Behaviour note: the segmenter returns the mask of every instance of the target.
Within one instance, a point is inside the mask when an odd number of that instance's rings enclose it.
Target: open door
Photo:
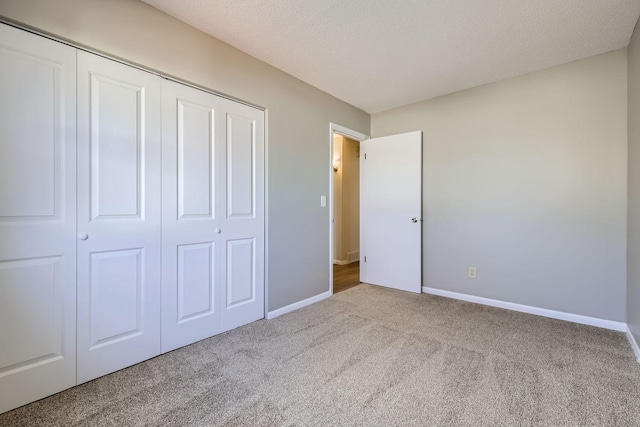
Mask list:
[[[422,131],[417,131],[403,134],[369,139],[361,143],[361,198],[360,205],[361,245],[360,280],[366,283],[419,293],[421,292],[422,228]]]

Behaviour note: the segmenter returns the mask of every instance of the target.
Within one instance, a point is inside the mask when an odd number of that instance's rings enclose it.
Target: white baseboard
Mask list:
[[[521,312],[567,321],[582,324],[623,332],[628,332],[627,323],[591,317],[524,305],[496,300],[475,296],[426,287],[422,287],[422,292],[426,293],[485,305]]]
[[[331,292],[330,290],[323,293],[289,305],[273,311],[268,312],[266,318],[270,320],[288,313],[312,304],[318,302],[331,296]]]
[[[638,362],[640,363],[640,348],[629,328],[628,325],[626,329],[627,337],[634,352]]]

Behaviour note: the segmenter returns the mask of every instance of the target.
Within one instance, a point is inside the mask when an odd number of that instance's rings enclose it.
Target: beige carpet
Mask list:
[[[362,284],[329,299],[270,321],[260,321],[156,358],[64,392],[0,416],[0,426],[44,425],[96,425],[349,426],[420,426],[467,425],[472,426],[565,425],[640,426],[640,369],[624,334],[432,296],[406,293]]]

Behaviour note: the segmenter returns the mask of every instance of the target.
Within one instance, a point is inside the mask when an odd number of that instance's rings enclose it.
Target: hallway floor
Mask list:
[[[334,278],[333,289],[334,294],[351,288],[360,284],[359,276],[360,278],[359,261],[350,264],[342,265],[334,264],[333,267]]]

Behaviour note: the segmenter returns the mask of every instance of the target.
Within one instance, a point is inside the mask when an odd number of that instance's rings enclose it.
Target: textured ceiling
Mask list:
[[[370,113],[381,111],[617,49],[627,46],[640,12],[640,0],[180,0],[142,0],[147,3],[312,85]]]

